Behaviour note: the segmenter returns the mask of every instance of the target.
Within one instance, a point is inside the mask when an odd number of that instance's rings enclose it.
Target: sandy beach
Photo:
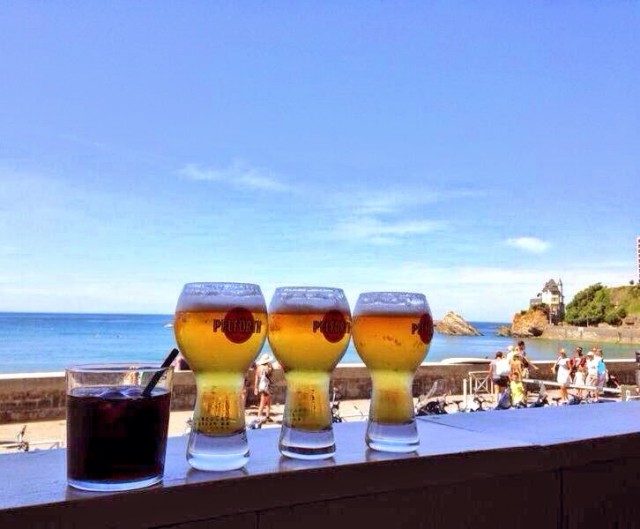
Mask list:
[[[31,450],[39,450],[66,446],[66,420],[61,420],[23,423],[5,424],[0,425],[0,441],[13,441],[26,423],[24,440],[28,442]],[[340,413],[345,421],[363,420],[367,417],[369,409],[369,400],[340,401]],[[175,411],[171,413],[169,427],[169,437],[185,435],[188,431],[188,421],[192,415],[192,411]],[[283,404],[276,404],[271,406],[271,417],[273,421],[263,425],[263,428],[278,427],[282,420]],[[257,406],[250,406],[246,411],[246,420],[247,426],[257,419]],[[0,447],[0,454],[15,452],[15,449],[7,449]]]
[[[13,441],[26,424],[24,440],[28,442],[30,450],[40,450],[66,446],[66,420],[55,420],[23,423],[5,424],[0,424],[0,441]],[[345,422],[365,420],[368,416],[370,403],[369,398],[359,400],[346,400],[340,401],[340,414]],[[192,415],[192,411],[173,411],[170,416],[169,431],[169,437],[185,435],[189,430],[188,422]],[[266,423],[261,427],[266,428],[278,427],[281,423],[284,404],[274,404],[271,408],[271,417],[273,422]],[[449,395],[446,399],[447,404],[446,408],[449,413],[457,411],[457,407],[455,403],[463,400],[462,395]],[[246,411],[246,422],[248,426],[257,419],[257,406],[249,406]],[[559,395],[558,390],[551,389],[547,391],[550,402]],[[0,454],[15,452],[14,448],[0,448]],[[495,404],[492,396],[483,395],[491,406]],[[529,393],[529,400],[535,399],[534,393]]]

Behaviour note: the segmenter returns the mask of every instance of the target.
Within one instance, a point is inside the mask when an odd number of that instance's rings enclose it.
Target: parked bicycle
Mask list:
[[[437,415],[446,414],[449,412],[446,409],[447,405],[446,398],[449,394],[447,382],[443,379],[438,379],[433,384],[429,391],[425,394],[419,396],[415,408],[415,416]]]
[[[487,411],[492,409],[491,405],[491,401],[484,398],[478,394],[474,394],[470,399],[470,400],[462,411],[471,412],[480,412]]]
[[[549,405],[548,395],[547,394],[545,385],[541,382],[539,386],[538,394],[535,401],[529,404],[528,407],[533,408],[545,407]]]
[[[29,444],[24,438],[27,426],[28,425],[24,425],[13,440],[4,440],[0,441],[0,448],[8,450],[12,450],[28,452],[29,448]]]
[[[28,452],[34,449],[34,447],[45,446],[49,449],[60,448],[62,444],[61,440],[54,439],[50,440],[28,441],[25,436],[27,428],[26,423],[19,431],[14,440],[0,440],[0,449],[22,452]],[[36,451],[42,448],[35,448]]]

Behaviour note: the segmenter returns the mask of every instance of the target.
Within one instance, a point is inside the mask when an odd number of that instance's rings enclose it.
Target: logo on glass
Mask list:
[[[331,310],[325,314],[322,320],[313,320],[313,333],[321,332],[327,341],[332,343],[336,343],[343,339],[345,335],[350,331],[350,325],[346,320],[342,312],[335,310]]]
[[[213,320],[213,332],[223,332],[227,339],[233,343],[240,344],[245,342],[250,339],[253,334],[259,334],[261,331],[262,322],[258,320],[254,319],[253,315],[248,309],[237,307],[232,309],[225,315],[224,319],[217,318]]]
[[[418,334],[422,342],[426,344],[430,343],[432,339],[434,331],[433,326],[433,321],[431,317],[428,313],[424,313],[421,317],[418,323],[412,323],[411,334]]]

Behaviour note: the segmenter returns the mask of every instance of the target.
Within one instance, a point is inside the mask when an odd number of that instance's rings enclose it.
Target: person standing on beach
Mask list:
[[[572,364],[571,369],[573,376],[573,384],[578,385],[586,385],[586,359],[583,355],[583,348],[579,346],[574,349],[574,354],[571,360]],[[583,395],[583,390],[578,388],[577,392],[577,396],[581,399]]]
[[[571,370],[570,368],[571,364],[569,359],[567,359],[565,349],[561,348],[559,351],[559,356],[551,370],[556,374],[556,379],[560,387],[561,402],[566,403],[568,402],[568,386],[571,382],[570,377]]]
[[[595,357],[595,347],[591,351],[587,352],[586,370],[587,372],[586,385],[591,386],[597,387],[598,381],[598,372],[600,360],[599,358]],[[597,388],[595,392],[589,390],[587,395],[593,397],[597,402],[598,398],[598,393]]]
[[[603,353],[602,348],[596,347],[594,351],[595,355],[595,358],[599,360],[597,371],[598,375],[597,382],[597,389],[598,397],[603,393],[603,389],[605,385],[607,378],[607,371],[605,362],[603,357]]]
[[[273,371],[272,358],[270,355],[265,353],[260,357],[256,363],[255,377],[254,382],[254,395],[260,395],[260,399],[258,411],[258,419],[261,420],[263,411],[266,411],[265,418],[265,422],[271,421],[270,416],[271,394],[270,389],[272,382],[271,376]]]
[[[523,358],[517,349],[516,349],[513,356],[511,360],[511,375],[516,375],[517,380],[521,381],[523,377],[524,366],[523,362]]]
[[[532,367],[536,370],[539,370],[539,367],[534,364],[526,355],[526,346],[524,340],[517,341],[516,350],[519,354],[522,365],[522,378],[529,378],[530,375],[529,368]]]
[[[509,387],[511,395],[512,406],[517,407],[526,407],[527,398],[525,386],[522,381],[523,377],[524,369],[523,357],[519,348],[516,347],[511,363],[511,368],[510,383]]]
[[[498,351],[495,355],[495,359],[491,361],[489,369],[489,375],[494,383],[495,393],[497,396],[497,400],[499,400],[499,395],[509,386],[509,378],[511,371],[511,366],[509,360],[504,355],[502,351]]]

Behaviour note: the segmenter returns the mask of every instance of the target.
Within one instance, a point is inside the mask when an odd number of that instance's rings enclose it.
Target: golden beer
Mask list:
[[[361,295],[354,310],[353,331],[354,347],[369,370],[372,380],[372,395],[369,418],[368,439],[380,435],[383,439],[382,448],[377,444],[371,448],[381,449],[388,448],[393,451],[403,451],[403,440],[410,446],[417,445],[417,431],[415,425],[412,385],[415,372],[427,354],[433,334],[433,323],[429,307],[423,295],[412,293],[369,293]],[[398,426],[396,433],[403,431],[401,435],[394,435],[394,426]],[[389,447],[384,446],[388,440]]]
[[[248,460],[248,448],[245,429],[245,404],[242,395],[245,374],[263,345],[267,334],[267,313],[261,291],[257,285],[226,283],[194,283],[185,285],[175,312],[174,331],[179,348],[194,373],[197,391],[192,430],[189,443],[187,457],[191,465],[201,470],[226,470],[243,466]]]
[[[238,318],[228,318],[229,311],[176,311],[174,329],[178,346],[194,373],[199,392],[194,413],[193,427],[198,431],[209,434],[227,434],[245,429],[244,403],[240,402],[244,376],[263,344],[266,336],[267,316],[264,308],[255,307],[245,313],[240,313]],[[237,336],[231,335],[235,342],[229,339],[225,333],[225,327],[228,334],[235,332]]]
[[[269,343],[274,354],[283,368],[287,383],[287,395],[280,441],[280,452],[290,457],[309,459],[329,457],[335,452],[329,397],[329,385],[331,373],[342,357],[349,343],[351,331],[351,319],[348,304],[343,292],[339,289],[300,287],[284,287],[276,290],[269,309]]]
[[[275,313],[269,315],[269,342],[272,350],[285,372],[288,385],[288,400],[290,413],[284,417],[284,424],[314,432],[331,427],[331,415],[328,397],[330,375],[342,357],[350,340],[350,314],[334,310],[326,313],[314,312]]]

